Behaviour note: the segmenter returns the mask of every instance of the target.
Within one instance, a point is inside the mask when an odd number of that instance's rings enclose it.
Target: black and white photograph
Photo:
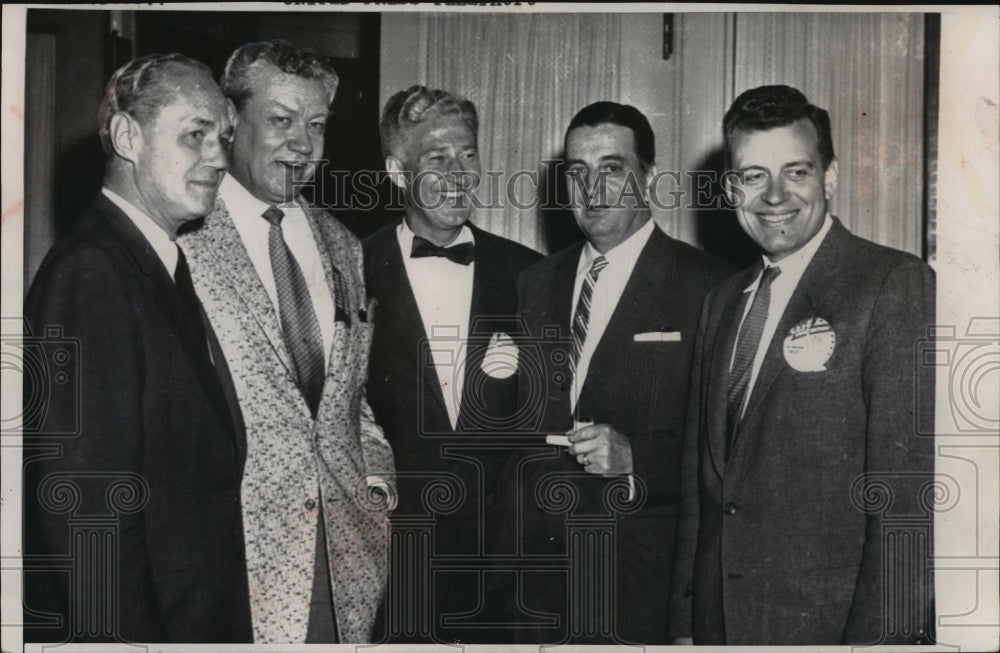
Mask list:
[[[993,5],[907,6],[483,3],[180,3],[168,5],[7,5],[3,7],[2,114],[2,537],[1,651],[477,651],[739,649],[987,651],[1000,648],[1000,9]]]

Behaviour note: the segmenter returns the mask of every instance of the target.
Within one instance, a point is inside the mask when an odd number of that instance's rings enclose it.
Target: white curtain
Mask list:
[[[484,178],[480,193],[482,200],[493,199],[489,208],[478,210],[473,220],[478,226],[544,252],[548,251],[538,207],[524,208],[534,200],[537,187],[544,182],[540,162],[560,156],[564,131],[575,112],[593,101],[619,99],[620,16],[611,14],[424,14],[420,22],[419,82],[433,88],[443,88],[474,101],[480,118],[479,142]],[[502,173],[498,199],[494,190],[487,187],[487,171]],[[513,201],[507,196],[508,182],[514,178]]]

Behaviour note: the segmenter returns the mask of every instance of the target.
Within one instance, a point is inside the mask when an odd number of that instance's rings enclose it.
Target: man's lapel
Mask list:
[[[843,240],[848,233],[836,220],[804,272],[780,320],[766,353],[752,391],[744,414],[732,445],[732,456],[736,456],[740,447],[752,446],[748,443],[741,443],[742,427],[753,423],[762,406],[766,402],[771,387],[779,375],[785,372],[788,367],[783,354],[784,341],[793,326],[803,319],[820,316],[820,307],[824,305],[825,299],[831,288],[831,275],[836,274],[832,271],[844,258]]]
[[[215,268],[219,277],[227,283],[245,309],[242,313],[254,321],[271,350],[285,368],[290,379],[295,379],[295,369],[283,337],[277,313],[261,281],[223,200],[218,197],[215,212],[208,217],[196,237],[205,240],[205,255],[211,257],[209,264]]]
[[[617,305],[594,352],[581,398],[595,393],[593,384],[605,383],[609,375],[603,371],[620,369],[622,353],[629,348],[635,334],[653,328],[660,331],[672,330],[674,325],[666,324],[648,325],[648,315],[654,310],[663,311],[663,306],[671,303],[671,297],[663,294],[665,289],[660,282],[675,262],[668,237],[655,226],[653,231],[638,257]],[[595,396],[602,394],[599,390]]]
[[[419,428],[423,431],[425,426],[424,421],[433,411],[444,416],[442,423],[431,427],[435,430],[450,426],[447,417],[447,409],[429,347],[429,337],[424,328],[423,322],[405,265],[395,229],[384,250],[382,260],[374,262],[383,281],[380,294],[382,301],[392,306],[392,313],[398,317],[392,321],[379,320],[379,328],[385,328],[385,340],[401,345],[396,349],[403,351],[422,386],[420,393],[424,399],[428,398],[438,406],[436,411],[425,410],[421,405]]]
[[[524,312],[535,314],[528,322],[549,331],[531,333],[530,337],[558,346],[567,354],[571,349],[571,323],[573,308],[573,293],[577,267],[583,251],[584,241],[567,251],[557,263],[531,306],[522,308]],[[551,425],[567,423],[571,416],[570,394],[567,390],[571,377],[568,355],[556,357],[546,348],[541,353],[545,357],[540,363],[548,378],[540,380],[543,389],[560,377],[566,380],[560,392],[548,392],[548,400],[542,408],[544,417],[542,423],[543,428]],[[523,395],[525,384],[519,381],[519,401],[527,400]]]
[[[349,341],[350,327],[360,316],[351,314],[352,300],[349,289],[359,287],[359,283],[347,249],[348,245],[339,238],[330,222],[335,219],[324,210],[308,208],[304,210],[320,254],[325,280],[335,306],[340,305],[346,314],[335,321],[333,341],[326,373],[326,380],[328,384],[333,380],[339,382],[352,371],[349,367]],[[335,278],[339,276],[341,280],[339,289]],[[338,297],[338,290],[343,293],[344,297]]]
[[[707,395],[703,405],[707,408],[706,423],[709,454],[716,471],[720,477],[724,475],[726,465],[725,456],[727,435],[726,428],[726,409],[730,372],[730,368],[740,324],[750,294],[742,292],[753,280],[759,269],[758,265],[739,275],[729,296],[724,298],[725,303],[721,310],[719,328],[712,343],[705,343],[712,353],[709,362],[709,385],[706,391]],[[699,378],[692,381],[698,383]]]
[[[231,434],[236,434],[235,420],[223,390],[218,371],[213,365],[209,350],[209,342],[206,330],[211,328],[210,324],[203,324],[203,312],[197,297],[182,297],[173,278],[141,232],[123,212],[102,194],[95,200],[95,208],[104,213],[106,224],[122,241],[135,258],[140,271],[147,280],[147,286],[156,304],[162,308],[164,316],[171,321],[170,325],[178,333],[181,344],[192,361],[201,382],[217,411],[229,428]]]
[[[475,242],[475,256],[472,294],[470,308],[468,332],[466,338],[463,377],[465,381],[463,388],[457,423],[463,423],[462,414],[468,410],[470,393],[475,392],[471,382],[475,377],[476,371],[481,368],[491,335],[498,329],[506,328],[493,318],[503,317],[495,314],[503,293],[514,293],[513,288],[505,287],[507,276],[503,274],[503,261],[499,259],[497,251],[490,247],[486,238],[482,237],[481,231],[470,224]]]

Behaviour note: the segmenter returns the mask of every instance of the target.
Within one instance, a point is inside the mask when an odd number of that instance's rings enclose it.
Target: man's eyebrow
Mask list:
[[[815,168],[815,164],[810,160],[801,160],[787,163],[782,166],[783,169],[794,167],[803,166],[810,168],[810,169]]]
[[[200,127],[205,127],[209,128],[213,127],[217,124],[217,120],[207,118],[199,117],[194,117],[191,121]]]
[[[607,161],[615,162],[619,162],[624,163],[626,160],[625,156],[614,154],[610,155],[605,155],[599,158],[601,162],[609,162]]]

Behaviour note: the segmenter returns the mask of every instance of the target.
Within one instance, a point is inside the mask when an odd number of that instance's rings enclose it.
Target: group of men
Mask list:
[[[180,55],[153,55],[130,62],[114,73],[99,111],[100,135],[108,159],[102,193],[46,258],[25,301],[25,316],[35,333],[52,326],[79,342],[81,385],[49,391],[40,435],[25,440],[25,624],[31,640],[302,643],[387,641],[762,644],[914,643],[931,640],[934,615],[926,495],[933,473],[933,442],[916,429],[933,409],[933,387],[911,354],[934,319],[934,274],[920,259],[853,237],[828,209],[839,172],[827,114],[789,86],[760,87],[738,97],[724,119],[730,194],[741,226],[762,249],[761,261],[745,271],[667,236],[652,220],[648,199],[656,161],[653,128],[635,107],[602,101],[581,109],[566,129],[564,167],[571,208],[585,240],[549,257],[471,225],[480,166],[476,107],[452,93],[414,85],[388,99],[380,125],[387,174],[406,199],[403,219],[361,242],[325,210],[310,206],[298,192],[316,175],[338,76],[326,58],[282,40],[245,44],[231,55],[218,87],[206,66]],[[889,513],[916,524],[900,548]]]

